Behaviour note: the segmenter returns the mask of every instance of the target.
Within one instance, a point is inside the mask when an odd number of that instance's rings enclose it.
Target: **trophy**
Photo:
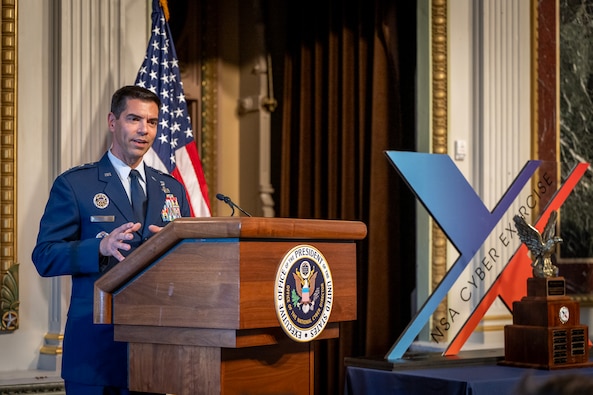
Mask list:
[[[555,235],[557,212],[552,211],[542,234],[538,230],[526,222],[523,217],[516,215],[513,219],[520,239],[528,248],[532,255],[532,269],[533,277],[527,279],[527,296],[513,303],[513,324],[504,326],[505,359],[500,364],[543,369],[557,369],[592,365],[589,361],[589,350],[588,327],[580,324],[580,315],[579,304],[566,295],[565,278],[558,276],[558,269],[553,263],[552,258],[557,245],[563,240]]]

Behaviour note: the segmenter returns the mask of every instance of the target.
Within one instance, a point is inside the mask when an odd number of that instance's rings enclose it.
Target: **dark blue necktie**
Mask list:
[[[141,177],[138,171],[133,168],[130,173],[131,198],[132,208],[137,222],[144,224],[146,211],[146,205],[147,199],[139,180]]]

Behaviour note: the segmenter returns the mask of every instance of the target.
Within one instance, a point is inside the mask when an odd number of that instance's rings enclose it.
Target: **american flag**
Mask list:
[[[152,17],[152,32],[144,61],[138,72],[135,84],[148,89],[159,96],[162,102],[159,117],[157,135],[152,147],[145,156],[145,160],[148,165],[170,174],[184,184],[190,201],[193,216],[200,217],[207,217],[211,215],[207,186],[192,129],[191,120],[189,116],[178,65],[178,60],[167,21],[163,9],[157,0],[153,0]]]

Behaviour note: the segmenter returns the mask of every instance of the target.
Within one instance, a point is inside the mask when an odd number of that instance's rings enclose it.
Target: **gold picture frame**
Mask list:
[[[12,332],[19,327],[19,319],[18,267],[16,253],[16,201],[16,158],[17,119],[17,0],[1,0],[0,61],[0,319],[0,333]]]
[[[431,21],[432,82],[431,86],[432,92],[432,153],[447,154],[448,135],[448,35],[447,0],[433,0],[431,6]],[[435,287],[440,283],[447,271],[447,237],[434,220],[431,220],[432,233],[431,240],[431,284]],[[447,308],[447,297],[436,308],[432,316],[432,327],[439,327],[441,317],[446,316]]]

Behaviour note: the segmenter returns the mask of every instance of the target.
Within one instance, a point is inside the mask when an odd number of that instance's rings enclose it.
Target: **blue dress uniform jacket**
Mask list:
[[[106,153],[99,162],[85,165],[66,171],[55,179],[41,222],[37,242],[31,257],[41,277],[51,276],[72,275],[72,291],[63,344],[62,376],[65,380],[92,385],[114,386],[128,388],[127,343],[115,342],[113,338],[113,325],[93,324],[93,305],[94,283],[105,269],[118,262],[115,258],[99,257],[99,246],[101,239],[115,228],[127,222],[135,222],[130,202],[123,186]],[[146,166],[147,217],[142,230],[136,233],[130,243],[132,247],[129,252],[121,251],[124,256],[150,237],[149,224],[165,226],[173,219],[170,215],[190,217],[189,204],[184,187],[171,176]]]

